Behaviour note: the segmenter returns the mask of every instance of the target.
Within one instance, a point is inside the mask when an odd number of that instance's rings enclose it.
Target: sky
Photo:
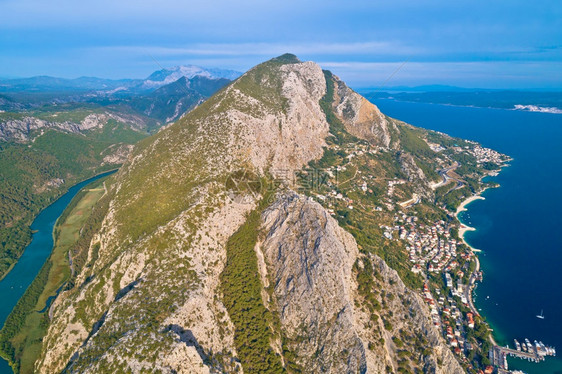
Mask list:
[[[157,69],[183,64],[193,64],[244,71],[265,60],[287,52],[294,53],[302,60],[312,60],[335,73],[355,88],[437,84],[467,87],[502,88],[562,89],[562,3],[558,0],[485,0],[446,0],[339,1],[325,0],[240,0],[236,1],[116,0],[79,1],[73,0],[0,0],[0,77],[20,77],[47,75],[69,78],[88,76],[108,78],[144,78]]]

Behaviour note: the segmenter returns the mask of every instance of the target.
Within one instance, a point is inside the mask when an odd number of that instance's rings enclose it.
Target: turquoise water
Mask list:
[[[96,176],[80,183],[72,187],[63,195],[57,200],[46,208],[36,217],[31,226],[34,231],[31,242],[26,248],[20,259],[14,267],[0,283],[0,320],[3,325],[7,317],[19,299],[36,276],[44,263],[51,253],[53,246],[53,230],[55,222],[76,194],[85,186],[93,181],[114,173],[116,171],[111,171]],[[0,374],[11,374],[13,372],[7,362],[0,358]]]
[[[510,369],[519,369],[531,374],[562,373],[562,174],[562,115],[494,109],[398,102],[390,100],[376,100],[375,104],[388,115],[418,126],[444,132],[454,136],[477,141],[514,158],[510,167],[505,168],[499,176],[490,178],[502,187],[484,191],[485,200],[475,200],[459,218],[478,230],[466,233],[466,239],[472,246],[484,250],[480,257],[485,280],[476,288],[476,305],[489,322],[499,343],[513,347],[513,339],[541,340],[547,345],[554,345],[558,350],[558,357],[547,357],[545,362],[537,364],[518,359],[508,359]],[[544,309],[544,321],[535,317]]]

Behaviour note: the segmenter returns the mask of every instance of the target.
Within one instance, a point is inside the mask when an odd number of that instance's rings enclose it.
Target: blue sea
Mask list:
[[[562,121],[562,115],[508,110],[400,102],[392,100],[375,100],[381,111],[390,116],[420,127],[444,132],[452,136],[473,140],[510,156],[514,159],[499,175],[490,179],[500,184],[499,188],[486,190],[483,195],[486,200],[475,200],[460,217],[463,222],[477,229],[465,235],[470,245],[483,251],[479,256],[484,274],[484,280],[476,289],[476,305],[489,323],[499,344],[514,346],[513,339],[539,340],[558,349],[558,357],[547,357],[546,361],[537,364],[514,358],[508,358],[509,369],[518,369],[530,374],[562,373]],[[544,321],[535,317],[544,310]]]

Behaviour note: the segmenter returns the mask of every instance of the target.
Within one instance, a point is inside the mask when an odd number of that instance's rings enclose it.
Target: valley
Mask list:
[[[213,75],[202,68],[192,67],[179,74],[174,69],[160,71],[148,77],[147,81],[111,81],[91,78],[71,80],[43,77],[1,81],[0,122],[0,279],[10,271],[31,238],[30,225],[36,215],[71,186],[104,171],[114,169],[126,160],[134,144],[153,133],[170,121],[178,118],[230,81],[220,75],[236,73],[219,70]],[[169,76],[178,77],[170,80]]]

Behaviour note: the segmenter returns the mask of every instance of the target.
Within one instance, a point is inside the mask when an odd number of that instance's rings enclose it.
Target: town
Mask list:
[[[380,223],[379,228],[384,240],[395,242],[403,246],[411,266],[409,270],[424,279],[420,294],[429,308],[432,321],[459,360],[472,373],[518,373],[508,370],[506,356],[510,355],[535,361],[541,360],[555,352],[554,348],[542,349],[539,344],[533,351],[513,350],[498,346],[492,336],[488,326],[473,304],[472,293],[476,284],[484,278],[475,251],[462,238],[465,228],[444,205],[439,208],[444,214],[441,219],[429,221],[415,213],[415,206],[423,204],[423,191],[413,191],[409,179],[397,177],[387,178],[374,175],[361,166],[391,151],[384,148],[358,143],[345,146],[332,145],[332,150],[344,160],[338,165],[331,165],[321,170],[309,170],[306,179],[307,188],[315,192],[310,195],[326,206],[329,213],[340,219],[352,212],[365,218],[377,213],[382,217],[392,217],[390,221]],[[462,164],[456,160],[466,156],[475,162],[470,170],[478,184],[485,175],[496,175],[499,168],[511,159],[506,156],[472,142],[446,147],[428,141],[430,149],[442,156],[437,162],[436,176],[443,180],[427,184],[434,191],[439,188],[451,191],[461,190],[467,186],[467,177],[454,172]],[[463,200],[473,198],[473,193],[461,195],[457,205]],[[474,367],[476,354],[480,357],[478,367]],[[372,195],[378,195],[377,199],[366,201]]]

